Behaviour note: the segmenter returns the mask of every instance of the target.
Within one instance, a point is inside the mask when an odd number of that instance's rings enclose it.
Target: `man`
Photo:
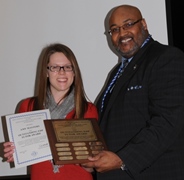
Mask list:
[[[104,180],[183,180],[184,178],[184,56],[183,52],[176,48],[161,44],[153,39],[148,31],[146,22],[138,8],[128,5],[123,5],[114,8],[110,15],[109,22],[109,32],[113,44],[122,57],[122,63],[117,65],[110,77],[107,86],[97,102],[97,106],[99,111],[99,125],[103,133],[108,149],[108,151],[103,151],[94,157],[89,157],[90,162],[83,164],[86,167],[94,167],[96,170],[97,180]],[[128,64],[119,69],[124,63],[128,58]],[[158,26],[154,28],[159,28],[159,24]]]

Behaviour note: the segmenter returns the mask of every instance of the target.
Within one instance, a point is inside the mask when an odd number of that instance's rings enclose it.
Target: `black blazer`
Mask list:
[[[97,173],[97,180],[129,180],[133,179],[140,180],[184,180],[184,53],[177,48],[163,45],[151,39],[133,58],[117,82],[110,98],[104,109],[103,116],[100,112],[101,102],[103,94],[99,98],[97,105],[99,112],[99,125],[102,131],[109,150],[115,152],[124,162],[128,169],[127,171],[115,170],[104,173]],[[110,83],[119,66],[119,64],[113,71],[109,80]]]

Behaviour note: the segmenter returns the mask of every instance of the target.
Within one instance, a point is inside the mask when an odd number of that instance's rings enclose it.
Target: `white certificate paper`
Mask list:
[[[48,109],[44,109],[46,110],[33,111],[24,113],[20,113],[11,115],[7,115],[6,118],[7,127],[9,138],[11,142],[14,142],[15,148],[14,155],[13,153],[15,168],[17,168],[24,167],[33,164],[52,159],[52,156],[47,135],[44,124],[43,120],[47,119],[51,119],[50,117],[50,113]]]

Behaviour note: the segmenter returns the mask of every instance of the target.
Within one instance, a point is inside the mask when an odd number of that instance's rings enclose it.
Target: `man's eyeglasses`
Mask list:
[[[70,72],[73,71],[73,66],[71,65],[67,65],[63,66],[49,66],[46,68],[52,72],[57,72],[61,71],[61,69],[66,72]]]
[[[134,22],[130,22],[126,23],[119,27],[115,27],[111,28],[108,32],[111,36],[115,34],[119,34],[121,27],[124,31],[125,30],[131,29],[134,25],[142,20],[143,19],[140,19]]]

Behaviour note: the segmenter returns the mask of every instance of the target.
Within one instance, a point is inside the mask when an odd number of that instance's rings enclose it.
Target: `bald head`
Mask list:
[[[123,5],[119,6],[115,8],[114,9],[112,12],[110,16],[109,23],[111,22],[113,18],[118,16],[121,17],[125,17],[123,18],[127,20],[131,19],[129,20],[134,19],[142,19],[142,15],[140,11],[137,7],[129,5]]]

